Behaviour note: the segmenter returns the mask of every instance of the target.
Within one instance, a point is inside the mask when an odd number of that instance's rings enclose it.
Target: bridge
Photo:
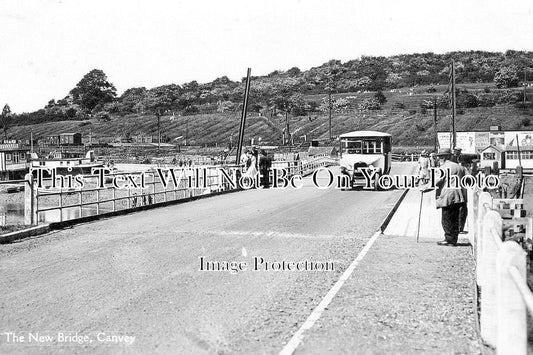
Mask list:
[[[394,228],[400,228],[402,216],[395,217],[385,235],[379,229],[404,192],[400,190],[381,191],[317,189],[307,176],[301,189],[246,190],[98,220],[0,246],[2,331],[26,337],[26,341],[14,342],[3,336],[0,348],[1,353],[49,353],[61,351],[69,353],[172,353],[195,354],[232,353],[285,353],[475,353],[480,351],[476,320],[470,248],[438,248],[429,235],[426,243],[416,243],[414,238],[394,234]],[[411,174],[414,163],[394,163],[392,174]],[[55,337],[51,342],[28,341],[28,332]],[[58,343],[58,333],[72,335],[71,341]],[[73,336],[88,336],[86,343]]]

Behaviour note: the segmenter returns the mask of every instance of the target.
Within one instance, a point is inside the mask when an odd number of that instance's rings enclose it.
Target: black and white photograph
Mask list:
[[[533,353],[533,2],[492,0],[372,0],[0,0],[0,354],[439,354],[522,355]]]

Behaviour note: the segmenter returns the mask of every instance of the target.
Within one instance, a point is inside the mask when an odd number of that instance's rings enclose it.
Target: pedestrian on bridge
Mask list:
[[[442,210],[441,222],[445,236],[445,240],[437,242],[438,245],[449,246],[456,246],[460,229],[460,209],[465,200],[466,190],[459,188],[446,188],[450,183],[446,175],[436,181],[437,189],[436,207]],[[438,156],[442,162],[440,169],[449,169],[450,176],[457,176],[459,180],[464,176],[464,171],[461,166],[452,160],[452,152],[449,148],[439,149]]]
[[[263,149],[261,149],[259,157],[259,163],[258,161],[259,168],[259,172],[261,176],[261,185],[265,188],[269,188],[270,184],[270,171],[272,163],[271,159],[268,155],[266,151]]]
[[[466,222],[468,213],[467,202],[467,194],[464,190],[464,202],[461,203],[459,210],[459,233],[466,233],[464,229]],[[463,172],[463,176],[468,174],[468,170],[460,163],[461,159],[462,149],[455,147],[452,152],[453,153],[452,160],[459,165]]]
[[[425,184],[428,182],[429,177],[429,173],[430,161],[428,156],[428,152],[425,150],[423,150],[418,161],[418,177],[417,177],[420,183]]]

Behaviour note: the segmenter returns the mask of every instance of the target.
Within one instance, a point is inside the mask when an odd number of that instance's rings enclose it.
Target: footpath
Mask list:
[[[383,234],[379,236],[372,247],[316,324],[306,335],[296,353],[391,354],[476,354],[487,352],[481,344],[477,322],[475,283],[475,267],[467,234],[461,234],[457,247],[439,246],[435,242],[444,239],[440,221],[440,211],[435,208],[434,192],[424,194],[421,217],[419,242],[416,238],[421,191],[410,189]]]

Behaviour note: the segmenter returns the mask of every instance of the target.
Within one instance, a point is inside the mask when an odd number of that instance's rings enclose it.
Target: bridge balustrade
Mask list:
[[[144,206],[161,204],[177,200],[189,199],[204,195],[208,195],[224,191],[241,189],[237,186],[232,186],[220,173],[220,169],[224,169],[231,178],[236,174],[243,173],[243,166],[202,166],[197,169],[183,169],[184,175],[176,187],[173,180],[170,176],[165,184],[157,172],[151,171],[106,174],[105,178],[108,183],[118,176],[129,176],[140,185],[140,175],[144,175],[144,186],[120,189],[109,184],[100,188],[97,176],[84,176],[84,184],[80,187],[54,187],[50,179],[44,179],[44,185],[39,187],[32,174],[27,174],[25,180],[25,202],[24,220],[26,225],[34,225],[40,222],[61,222],[91,216],[139,208]],[[319,167],[333,164],[336,162],[325,155],[304,161],[275,161],[272,166],[287,169],[289,175],[299,174],[303,176],[309,174]],[[206,168],[206,176],[196,176],[195,171]]]
[[[531,254],[533,219],[521,217],[501,218],[508,214],[500,208],[505,205],[500,199],[493,199],[489,193],[476,190],[469,190],[468,203],[469,217],[469,236],[476,262],[476,282],[479,290],[480,314],[480,330],[483,340],[489,345],[496,348],[497,354],[527,354],[527,311],[533,315],[533,294],[528,286],[527,279],[529,258],[526,259],[527,251]],[[523,204],[523,200],[519,199],[512,201],[508,199],[503,202],[510,204]]]

